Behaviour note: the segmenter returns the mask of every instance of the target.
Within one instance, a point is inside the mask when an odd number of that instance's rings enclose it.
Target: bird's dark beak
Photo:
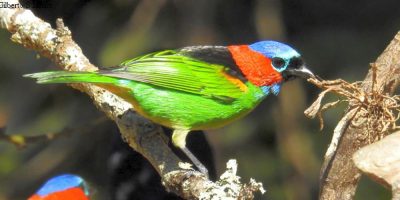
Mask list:
[[[304,65],[302,65],[298,68],[288,68],[286,71],[286,72],[289,77],[293,76],[296,77],[300,77],[306,79],[307,79],[315,77],[315,75]]]

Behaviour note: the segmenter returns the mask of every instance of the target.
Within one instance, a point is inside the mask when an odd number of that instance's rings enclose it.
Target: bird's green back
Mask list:
[[[225,72],[227,68],[223,66],[206,62],[179,54],[179,52],[171,50],[164,51],[155,53],[123,62],[115,69],[109,68],[100,72],[107,76],[114,77],[148,83],[152,85],[194,94],[208,98],[212,98],[223,101],[232,101],[236,98],[240,97],[242,93],[247,89],[243,82]]]
[[[39,83],[93,83],[101,87],[108,89],[132,104],[139,113],[160,124],[173,128],[182,128],[190,130],[197,129],[206,129],[220,127],[246,114],[254,108],[265,96],[261,89],[248,82],[244,82],[238,78],[226,73],[227,67],[220,65],[206,62],[180,54],[176,51],[169,50],[151,54],[141,57],[126,61],[116,67],[103,68],[96,72],[68,72],[64,71],[35,73],[29,76],[37,79]]]

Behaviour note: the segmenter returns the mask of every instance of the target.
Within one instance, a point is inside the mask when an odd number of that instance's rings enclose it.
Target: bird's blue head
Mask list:
[[[88,187],[84,180],[80,177],[72,174],[64,174],[51,178],[35,193],[40,196],[45,196],[52,193],[61,191],[66,190],[72,188],[82,188],[82,189],[87,196],[89,193]]]
[[[309,78],[314,76],[312,72],[307,69],[300,55],[296,50],[289,46],[285,44],[279,42],[273,41],[260,41],[249,45],[249,48],[257,52],[262,54],[266,57],[271,60],[271,64],[274,70],[275,70],[281,74],[284,80],[288,80],[292,79],[296,77]]]

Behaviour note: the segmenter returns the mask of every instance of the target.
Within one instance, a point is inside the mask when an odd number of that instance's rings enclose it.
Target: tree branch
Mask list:
[[[248,199],[253,197],[253,193],[258,190],[262,191],[262,185],[253,181],[248,184],[242,184],[236,175],[235,164],[228,166],[228,175],[232,179],[225,179],[221,175],[221,179],[226,182],[211,182],[198,172],[182,168],[182,162],[171,150],[168,145],[162,132],[161,127],[138,115],[132,110],[132,106],[113,94],[105,90],[90,84],[73,84],[71,86],[87,94],[93,99],[93,103],[111,119],[118,125],[121,134],[125,141],[134,149],[143,155],[153,166],[161,176],[163,183],[167,190],[174,192],[182,197],[190,199],[197,199],[202,198],[211,199],[211,197],[223,199],[226,198],[237,198]],[[11,40],[28,48],[35,50],[41,55],[48,58],[62,69],[72,71],[94,71],[98,68],[90,63],[83,53],[79,46],[72,40],[71,33],[68,28],[64,26],[62,20],[57,20],[57,29],[52,29],[51,25],[36,17],[30,10],[22,8],[20,3],[16,0],[2,1],[20,8],[0,8],[0,26],[12,33]]]
[[[400,79],[400,31],[385,50],[378,58],[376,62],[371,64],[371,69],[362,83],[360,88],[362,93],[357,100],[350,100],[347,112],[335,129],[335,137],[326,153],[320,177],[321,183],[320,199],[337,199],[344,200],[353,199],[355,191],[361,176],[360,172],[352,161],[352,157],[355,152],[362,147],[378,139],[382,138],[382,134],[387,134],[377,131],[371,130],[371,124],[369,119],[380,119],[381,112],[375,112],[363,106],[371,103],[366,100],[383,97],[381,95],[392,95],[399,83]],[[361,106],[360,102],[365,102]]]
[[[379,183],[387,187],[391,188],[393,195],[393,200],[397,200],[400,199],[400,135],[400,130],[394,133],[375,143],[368,145],[364,147],[359,150],[354,154],[353,159],[356,165],[362,172],[366,174],[374,180]]]

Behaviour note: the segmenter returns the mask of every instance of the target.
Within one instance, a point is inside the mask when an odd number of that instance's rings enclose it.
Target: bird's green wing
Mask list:
[[[146,55],[141,57],[126,61],[117,67],[100,70],[99,73],[108,76],[137,81],[151,84],[157,86],[195,94],[229,103],[242,95],[247,90],[247,86],[238,78],[226,73],[227,68],[221,65],[209,63],[177,53],[177,51],[169,50]]]

